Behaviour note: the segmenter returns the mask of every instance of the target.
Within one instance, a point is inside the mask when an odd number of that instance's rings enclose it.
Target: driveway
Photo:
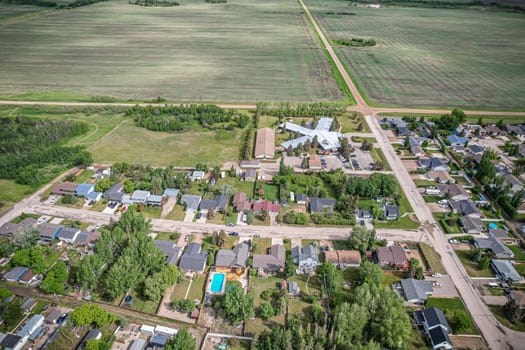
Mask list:
[[[183,222],[187,222],[189,223],[193,222],[194,214],[195,214],[194,211],[190,210],[187,210],[185,214],[185,216]]]
[[[449,275],[443,275],[439,278],[435,278],[430,276],[425,276],[425,280],[438,283],[441,285],[440,287],[434,286],[433,290],[434,290],[432,297],[445,298],[455,298],[460,297],[454,284],[451,279]]]

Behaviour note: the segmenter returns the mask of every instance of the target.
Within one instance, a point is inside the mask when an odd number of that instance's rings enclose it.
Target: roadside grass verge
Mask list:
[[[446,274],[446,271],[443,266],[441,262],[441,258],[437,252],[431,247],[425,243],[420,242],[422,243],[418,243],[418,247],[421,254],[427,265],[431,268],[433,272],[441,273],[442,274]]]
[[[489,307],[492,312],[496,317],[498,321],[506,327],[519,332],[525,332],[525,322],[512,323],[509,320],[505,315],[503,310],[503,306],[499,305],[489,305]]]
[[[418,221],[414,221],[410,218],[411,214],[409,214],[397,220],[387,221],[383,221],[374,223],[374,227],[376,228],[389,229],[405,229],[410,230],[417,229],[420,225]]]
[[[472,261],[470,258],[470,251],[464,250],[456,250],[455,252],[463,264],[466,270],[470,277],[495,277],[495,273],[493,271],[490,266],[486,269],[480,269],[477,262]]]

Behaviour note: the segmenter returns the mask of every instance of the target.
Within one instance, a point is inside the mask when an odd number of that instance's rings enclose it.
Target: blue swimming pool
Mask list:
[[[493,223],[489,223],[488,226],[489,228],[493,229],[497,229],[498,225],[497,227],[497,224]]]
[[[225,278],[225,274],[223,273],[215,273],[212,277],[211,285],[209,290],[213,293],[220,293],[224,290],[223,289]]]

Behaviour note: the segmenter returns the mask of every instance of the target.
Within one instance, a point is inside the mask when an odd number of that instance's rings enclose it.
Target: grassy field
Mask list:
[[[44,7],[35,6],[27,5],[17,5],[2,3],[0,3],[0,25],[4,25],[16,21],[32,18],[34,16],[44,12],[46,10],[50,11]]]
[[[220,165],[227,160],[235,160],[238,156],[241,132],[237,130],[225,133],[219,138],[217,131],[208,131],[177,133],[157,132],[134,126],[131,120],[121,124],[111,133],[102,138],[87,149],[93,154],[95,162],[102,163],[109,163],[121,161],[133,164],[147,164],[157,166],[167,166],[176,164],[178,166],[193,166],[198,162],[205,163],[209,166]]]
[[[446,272],[444,268],[441,263],[441,258],[437,252],[431,247],[428,245],[424,243],[419,243],[419,248],[422,254],[429,266],[432,270],[434,272],[445,274]]]
[[[525,332],[525,322],[511,323],[505,315],[503,310],[503,306],[497,305],[490,305],[489,307],[498,320],[500,322],[505,326],[516,331],[523,332]]]
[[[497,12],[456,9],[407,8],[391,7],[378,9],[349,7],[347,2],[332,0],[313,1],[307,0],[307,4],[330,39],[373,38],[377,43],[375,47],[358,48],[347,46],[335,46],[335,51],[346,65],[347,69],[371,102],[377,104],[422,107],[474,107],[486,109],[521,109],[525,101],[525,86],[522,82],[525,77],[525,62],[520,57],[525,48],[525,17],[518,13]],[[333,14],[335,12],[354,15]]]
[[[465,250],[457,250],[455,252],[463,264],[469,276],[474,277],[493,277],[496,275],[490,267],[486,269],[480,269],[477,262],[472,261],[470,258],[470,252]]]
[[[0,95],[23,98],[34,98],[33,92],[44,98],[58,100],[64,97],[85,100],[93,96],[108,96],[123,100],[154,99],[161,96],[170,100],[185,101],[309,101],[342,99],[342,95],[324,53],[307,24],[295,0],[276,1],[234,0],[224,4],[210,4],[200,0],[187,0],[175,7],[146,7],[129,5],[127,0],[115,0],[64,11],[55,11],[52,15],[35,18],[30,24],[20,21],[4,26],[0,32],[0,41],[5,49],[0,59]]]

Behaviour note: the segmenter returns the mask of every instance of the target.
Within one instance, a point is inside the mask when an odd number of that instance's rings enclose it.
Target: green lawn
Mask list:
[[[408,215],[398,219],[400,220],[388,221],[376,222],[374,225],[375,228],[398,229],[416,229],[420,226],[419,222],[411,220],[410,215]]]
[[[282,280],[283,279],[271,276],[266,278],[251,277],[249,280],[249,285],[248,292],[254,297],[254,305],[256,309],[261,305],[261,300],[260,295],[262,291],[280,288]],[[249,334],[253,335],[258,334],[270,329],[273,324],[277,324],[284,325],[285,320],[284,315],[279,315],[266,321],[256,317],[254,320],[247,320],[246,325],[245,334]]]
[[[514,254],[515,255],[514,260],[518,260],[525,261],[525,253],[521,247],[517,245],[507,245],[507,246]]]
[[[252,239],[252,248],[253,254],[267,254],[271,246],[271,242],[272,242],[271,238],[264,238],[256,237]]]
[[[178,204],[176,204],[171,212],[167,215],[167,219],[172,220],[182,221],[184,219],[185,215],[184,207],[182,205]]]
[[[49,253],[51,254],[44,254],[43,256],[44,264],[46,267],[47,268],[51,267],[57,260],[63,252],[62,250],[53,250]]]
[[[407,349],[410,350],[418,350],[428,348],[428,344],[427,344],[425,339],[421,333],[415,328],[411,328],[411,333],[408,340]]]
[[[22,221],[27,218],[30,218],[37,219],[41,216],[38,214],[34,214],[22,213],[21,215],[17,217],[10,221],[13,223],[19,224]]]
[[[133,297],[133,301],[131,304],[127,304],[127,307],[131,308],[131,309],[140,311],[151,314],[156,314],[160,302],[161,301],[157,302],[146,300],[141,299],[135,291],[132,291],[128,294]]]
[[[518,263],[514,265],[514,267],[519,274],[523,276],[525,276],[525,263]]]
[[[192,300],[197,300],[201,301],[204,296],[204,289],[206,282],[207,275],[203,274],[202,274],[193,280],[193,281],[188,294],[188,299],[194,301]]]
[[[62,197],[58,199],[55,204],[61,206],[71,208],[79,209],[83,207],[86,201],[82,198],[76,198],[78,199],[76,203],[75,204],[63,203],[63,197]]]
[[[433,213],[433,215],[443,228],[446,234],[447,233],[452,234],[463,233],[463,232],[459,224],[459,220],[460,216],[458,214],[454,214],[448,213],[448,216],[447,215],[447,213]],[[449,219],[453,219],[453,224],[449,223],[448,220]],[[448,217],[448,219],[444,219],[446,218],[444,217]]]
[[[405,278],[405,273],[402,271],[385,271],[384,274],[384,280],[382,285],[387,288],[391,288],[394,283],[398,282],[403,278]]]
[[[109,202],[107,199],[101,199],[92,206],[89,210],[101,212],[106,208]]]
[[[463,264],[469,276],[474,277],[494,277],[495,273],[493,271],[490,267],[486,269],[481,270],[476,262],[472,261],[469,256],[470,252],[465,250],[457,250],[456,253],[459,258]]]
[[[93,176],[94,172],[94,171],[87,170],[83,170],[79,175],[75,176],[74,182],[77,183],[91,183],[91,176]]]
[[[102,2],[70,10],[56,11],[51,15],[11,23],[0,31],[0,41],[11,49],[1,57],[0,95],[4,97],[33,99],[37,96],[58,100],[65,97],[89,102],[93,96],[101,96],[101,100],[151,100],[160,97],[178,101],[236,101],[240,102],[271,101],[322,101],[338,100],[343,97],[323,51],[303,16],[298,3],[292,0],[259,2],[255,0],[244,0],[240,3],[210,4],[200,0],[186,0],[182,6],[170,7],[149,7],[129,5],[127,0],[115,0]],[[63,69],[74,64],[74,71]],[[257,31],[252,22],[257,18]]]
[[[441,262],[441,258],[437,252],[431,247],[428,245],[424,243],[419,243],[418,245],[423,258],[424,258],[429,266],[432,270],[434,272],[445,274],[446,272]]]
[[[343,133],[356,132],[360,132],[367,133],[371,132],[367,123],[362,114],[358,113],[355,113],[355,118],[353,113],[345,113],[345,114],[337,118],[341,127],[341,132]],[[361,124],[361,130],[359,130],[359,124]]]
[[[391,169],[390,165],[388,162],[382,150],[382,149],[373,147],[370,152],[374,162],[378,162],[379,161],[383,163],[383,169],[381,170],[390,171]]]
[[[173,235],[177,235],[176,233],[170,232],[159,232],[156,237],[155,240],[162,240],[178,242],[178,238],[176,239],[172,239],[171,236]],[[179,232],[178,237],[180,237],[180,233]]]
[[[415,179],[417,180],[413,180],[413,181],[417,187],[422,187],[437,186],[438,184],[434,181],[427,180]]]
[[[190,282],[189,279],[185,279],[185,280],[179,283],[177,283],[171,296],[171,301],[177,300],[184,299]]]
[[[245,192],[249,198],[253,198],[253,197],[255,182],[245,181],[240,180],[240,178],[234,177],[230,177],[228,176],[223,179],[219,179],[214,187],[214,189],[219,189],[222,183],[223,184],[227,184],[233,187],[239,192]]]
[[[487,109],[522,109],[525,102],[525,85],[521,83],[525,77],[525,62],[520,58],[525,46],[525,41],[514,38],[525,38],[525,18],[519,13],[462,9],[448,9],[389,6],[383,9],[377,9],[353,6],[349,8],[348,3],[337,0],[307,0],[306,3],[329,39],[374,38],[377,46],[360,48],[336,45],[334,49],[361,90],[365,92],[366,98],[374,104],[421,107],[465,108],[472,107]],[[353,16],[343,15],[350,12]]]
[[[423,198],[426,203],[436,203],[444,198],[440,196],[427,196],[426,194]]]
[[[264,183],[263,182],[262,187],[264,190],[264,198],[271,201],[275,201],[279,199],[279,186],[271,184]]]
[[[425,305],[427,308],[431,307],[435,307],[440,309],[444,312],[448,322],[452,325],[454,324],[452,320],[455,313],[459,311],[464,311],[469,317],[469,327],[464,331],[460,334],[480,334],[479,331],[472,320],[465,307],[461,299],[457,298],[438,298],[430,297],[427,301]]]

